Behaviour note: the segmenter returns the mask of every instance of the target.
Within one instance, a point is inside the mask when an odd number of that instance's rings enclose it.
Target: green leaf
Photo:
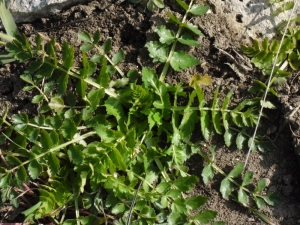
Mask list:
[[[230,102],[231,96],[233,95],[233,91],[230,91],[226,96],[221,110],[222,114],[223,123],[225,130],[228,130],[229,128],[229,117],[228,112],[226,112],[227,109]]]
[[[217,216],[217,212],[210,210],[206,210],[202,211],[196,214],[193,218],[194,221],[196,221],[201,224],[206,224],[210,222]]]
[[[22,80],[33,85],[34,85],[34,83],[30,74],[22,74],[20,77]]]
[[[83,152],[82,154],[83,147],[79,145],[70,145],[70,146],[67,151],[68,156],[71,162],[78,166],[81,165],[81,164],[83,160]]]
[[[202,32],[197,28],[199,27],[195,25],[190,23],[185,23],[187,24],[182,24],[183,26],[191,31],[196,34],[200,36],[204,36]]]
[[[201,128],[202,134],[205,139],[205,140],[209,140],[210,134],[210,127],[209,127],[211,123],[210,122],[209,112],[205,110],[201,110],[200,114],[201,114],[200,118]]]
[[[178,129],[180,130],[180,134],[181,138],[185,141],[189,141],[192,134],[194,130],[194,127],[197,121],[198,121],[198,117],[197,112],[192,110],[188,110],[188,108],[187,107],[184,111],[184,113],[183,117],[181,121],[181,123]]]
[[[62,48],[62,55],[63,63],[62,63],[64,68],[68,71],[71,69],[74,64],[75,60],[74,59],[74,46],[69,47],[67,43],[65,42],[64,41]]]
[[[12,177],[12,173],[10,172],[7,173],[7,174],[0,179],[0,187],[1,189],[6,187],[11,184],[10,183]]]
[[[77,82],[76,86],[76,90],[77,94],[82,98],[85,98],[87,86],[87,83],[82,79],[81,79]]]
[[[145,47],[146,46],[150,54],[149,54],[152,59],[153,57],[153,62],[158,62],[158,61],[163,63],[166,62],[168,55],[169,49],[167,45],[162,44],[158,42],[155,42],[151,41],[147,43],[146,43]]]
[[[173,203],[171,205],[172,212],[179,213],[186,213],[187,209],[185,204],[184,199],[180,198],[176,198],[178,199],[175,199]]]
[[[243,145],[247,139],[241,132],[237,135],[236,142],[237,147],[240,151],[243,147]]]
[[[173,189],[169,190],[166,194],[167,196],[173,199],[176,199],[180,197],[181,195],[181,191],[176,189]]]
[[[247,206],[248,202],[248,197],[245,191],[241,188],[238,190],[238,201],[245,206]]]
[[[254,199],[256,204],[259,209],[263,209],[266,208],[266,204],[264,200],[260,198],[256,198]]]
[[[56,112],[61,112],[64,108],[65,107],[63,99],[62,99],[59,97],[55,97],[51,98],[51,99],[49,103],[49,107],[55,111]]]
[[[89,33],[85,31],[80,32],[78,33],[78,37],[81,41],[85,42],[92,43],[92,40]]]
[[[220,191],[222,195],[223,198],[227,199],[229,195],[230,195],[233,190],[233,185],[230,180],[227,179],[229,178],[226,178],[222,180],[220,187]]]
[[[237,177],[243,172],[243,168],[244,166],[242,162],[238,162],[236,166],[235,166],[233,170],[231,170],[231,171],[228,175],[228,177],[236,178]]]
[[[189,68],[199,64],[200,62],[199,60],[189,55],[182,51],[178,52],[174,52],[174,53],[170,61],[170,63],[173,69],[177,71],[181,71],[180,70]]]
[[[198,41],[194,40],[192,36],[186,33],[184,34],[179,38],[178,39],[179,42],[186,45],[191,46],[201,46],[201,45]]]
[[[12,122],[15,124],[27,124],[28,122],[28,118],[27,114],[23,113],[17,115],[13,115],[12,118]]]
[[[52,141],[50,137],[50,136],[47,131],[43,130],[41,130],[40,132],[41,138],[40,136],[40,141],[43,149],[44,148],[46,150],[50,149],[51,147],[52,149]]]
[[[209,8],[210,7],[196,4],[194,5],[193,5],[189,11],[191,13],[195,15],[202,15],[206,14],[209,9]]]
[[[93,35],[93,44],[97,44],[100,40],[100,31],[98,30],[97,29]]]
[[[227,129],[224,134],[224,138],[226,146],[229,147],[231,146],[234,136],[235,132],[233,130],[229,129]]]
[[[111,39],[107,39],[104,43],[102,47],[105,54],[108,54],[111,50],[112,46],[112,42]]]
[[[99,104],[101,99],[104,97],[105,93],[104,94],[104,89],[96,89],[98,90],[93,90],[88,93],[88,99],[90,102],[93,109],[96,110]]]
[[[111,213],[116,215],[121,213],[125,211],[125,204],[123,203],[119,203],[112,208]]]
[[[168,201],[167,196],[162,196],[161,201],[162,208],[166,208],[167,207],[169,202]]]
[[[194,187],[196,183],[198,180],[199,179],[195,176],[190,176],[186,177],[180,177],[176,179],[173,183],[174,186],[179,190],[183,192],[187,192],[191,191]]]
[[[249,171],[248,170],[245,174],[242,184],[242,186],[244,186],[248,185],[252,182],[253,178],[253,172]]]
[[[279,203],[280,203],[280,198],[278,193],[277,192],[273,192],[266,195],[262,196],[259,197],[263,198],[264,201],[268,204],[273,206]]]
[[[158,193],[163,193],[168,190],[171,186],[171,184],[167,182],[162,182],[156,186],[156,191],[160,192]]]
[[[121,50],[120,50],[115,54],[114,54],[112,58],[112,63],[113,61],[114,65],[118,65],[119,64],[125,60],[125,56],[123,51]]]
[[[173,225],[184,224],[186,222],[187,216],[185,213],[181,213],[173,212],[168,216],[167,223],[169,225]]]
[[[219,98],[218,100],[219,87],[218,87],[215,92],[212,106],[212,118],[213,124],[215,129],[218,134],[222,134],[221,121],[221,116],[220,112],[215,109],[218,108],[219,108]]]
[[[104,104],[106,108],[107,114],[115,116],[117,120],[120,120],[124,115],[123,107],[122,106],[119,101],[114,98],[110,97],[105,101],[105,104]]]
[[[264,179],[259,180],[257,186],[256,190],[255,191],[255,192],[259,192],[263,191],[266,186],[266,179],[262,178]]]
[[[47,155],[48,157],[47,156],[48,171],[51,176],[55,176],[58,172],[60,167],[60,163],[59,160],[54,153],[53,154],[52,152]]]
[[[184,1],[180,0],[176,0],[177,3],[186,11],[187,11],[189,7]]]
[[[175,39],[175,33],[172,31],[168,29],[164,26],[160,26],[155,29],[155,31],[160,37],[159,41],[164,44],[166,44],[170,45]]]
[[[64,138],[66,138],[70,140],[72,139],[77,131],[77,128],[74,122],[72,121],[74,120],[69,119],[65,119],[62,124],[61,128],[62,136],[63,134]]]
[[[81,51],[87,52],[93,49],[94,48],[94,44],[83,44],[80,48]]]
[[[17,182],[19,185],[23,183],[27,183],[28,178],[27,175],[26,171],[24,167],[25,166],[20,166],[18,170],[17,170],[15,174],[15,179],[16,177]]]
[[[209,198],[208,197],[200,196],[194,196],[187,198],[184,203],[187,206],[188,210],[196,210],[207,202]]]
[[[37,179],[42,171],[42,167],[40,163],[36,160],[33,160],[33,161],[29,163],[28,168],[28,172],[30,176],[33,180]]]
[[[153,0],[153,3],[159,8],[164,8],[164,4],[163,0]]]
[[[208,165],[203,168],[201,175],[203,179],[204,184],[206,184],[211,180],[212,180],[214,176],[214,172],[213,168],[211,164]]]

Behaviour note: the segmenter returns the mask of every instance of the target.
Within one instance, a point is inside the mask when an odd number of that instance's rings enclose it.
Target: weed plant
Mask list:
[[[209,198],[205,196],[189,196],[199,178],[189,174],[184,162],[194,154],[199,154],[206,163],[201,175],[205,184],[211,181],[216,173],[221,173],[224,177],[220,186],[220,192],[224,198],[232,197],[236,201],[253,212],[266,222],[271,224],[268,218],[254,208],[249,206],[249,198],[253,199],[259,209],[276,203],[277,199],[274,193],[264,194],[266,179],[260,180],[254,189],[251,189],[253,173],[249,171],[243,175],[243,163],[239,163],[227,174],[215,164],[214,147],[210,147],[210,155],[203,154],[204,142],[192,142],[190,138],[199,125],[204,139],[209,140],[216,134],[223,135],[227,147],[234,143],[240,149],[252,140],[245,130],[257,124],[258,108],[261,98],[246,99],[231,110],[230,105],[233,92],[228,93],[222,103],[218,96],[219,88],[215,90],[212,104],[208,105],[205,100],[205,94],[200,85],[209,80],[208,76],[193,75],[189,88],[184,88],[182,83],[174,84],[164,83],[168,70],[180,71],[199,64],[199,60],[185,52],[176,50],[178,43],[190,46],[200,46],[194,37],[203,35],[197,26],[187,21],[193,16],[203,16],[208,10],[207,6],[176,0],[185,12],[181,19],[168,12],[170,21],[178,26],[176,31],[170,30],[163,26],[157,27],[158,41],[148,42],[146,46],[153,61],[164,65],[161,72],[145,67],[140,71],[132,70],[124,73],[119,66],[124,60],[125,56],[122,50],[115,53],[111,53],[112,43],[110,39],[101,42],[100,31],[90,34],[84,31],[77,35],[82,42],[81,49],[81,68],[74,68],[74,47],[64,42],[60,47],[53,38],[46,43],[38,33],[33,44],[22,34],[7,34],[10,38],[3,42],[10,56],[20,62],[28,61],[29,65],[20,77],[26,84],[23,90],[38,93],[32,98],[32,103],[37,105],[38,113],[33,117],[20,113],[8,118],[8,106],[0,119],[1,134],[0,139],[1,148],[0,153],[1,161],[0,174],[1,204],[8,202],[17,208],[30,194],[36,201],[23,212],[26,222],[35,223],[44,218],[50,219],[54,224],[101,224],[108,222],[115,224],[205,224],[212,223],[216,225],[226,224],[216,220],[217,212],[202,208]],[[266,146],[264,142],[256,139],[253,151],[257,148],[264,151]],[[179,97],[185,99],[187,104],[181,106],[178,102]],[[241,184],[234,180],[242,178]],[[161,1],[150,1],[156,3]]]

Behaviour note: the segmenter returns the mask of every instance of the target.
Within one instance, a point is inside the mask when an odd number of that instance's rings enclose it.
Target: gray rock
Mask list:
[[[59,12],[65,7],[66,7],[80,3],[87,2],[87,0],[6,0],[6,6],[8,7],[12,14],[16,22],[28,22],[38,18],[45,17],[55,14]]]

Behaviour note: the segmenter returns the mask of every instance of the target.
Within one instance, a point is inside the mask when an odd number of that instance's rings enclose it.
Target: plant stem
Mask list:
[[[164,82],[166,74],[167,74],[170,64],[170,62],[174,53],[178,40],[178,39],[181,34],[182,30],[184,26],[183,25],[179,25],[179,28],[176,34],[175,39],[173,43],[169,54],[159,79],[162,82]],[[184,24],[186,22],[187,16],[193,4],[193,0],[191,0],[189,6],[189,8],[187,9],[185,14],[183,18],[181,23]]]

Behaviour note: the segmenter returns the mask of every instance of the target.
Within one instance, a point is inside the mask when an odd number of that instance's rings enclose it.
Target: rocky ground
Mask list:
[[[144,5],[135,5],[126,1],[121,1],[99,0],[83,5],[78,5],[64,11],[52,17],[39,19],[31,23],[19,24],[19,29],[29,37],[39,32],[50,37],[55,36],[59,43],[67,42],[79,47],[80,43],[77,37],[77,32],[85,30],[91,33],[100,29],[102,41],[111,38],[113,42],[113,51],[123,49],[126,55],[126,59],[122,66],[124,70],[146,66],[153,66],[144,45],[148,41],[157,38],[153,31],[155,27],[164,23],[167,11],[180,11],[179,7],[172,1],[166,1],[166,7],[153,13],[148,12]],[[267,191],[278,191],[282,202],[273,207],[262,210],[275,224],[287,225],[300,224],[300,207],[299,166],[295,152],[300,152],[300,115],[298,110],[300,95],[298,73],[294,73],[287,84],[277,87],[281,97],[277,102],[277,110],[267,111],[269,118],[263,120],[260,130],[266,133],[268,138],[273,142],[273,149],[265,153],[255,152],[251,154],[248,169],[254,172],[254,179],[268,178],[270,182]],[[252,67],[240,48],[240,44],[251,44],[251,40],[242,32],[243,26],[235,17],[228,17],[214,5],[210,5],[212,12],[204,16],[193,19],[193,23],[198,25],[206,37],[198,39],[204,44],[200,47],[190,49],[190,53],[201,60],[201,65],[187,71],[179,73],[169,72],[167,82],[176,82],[180,81],[188,83],[191,76],[196,73],[209,74],[213,80],[213,85],[205,90],[206,94],[212,93],[216,86],[221,86],[220,93],[221,98],[225,96],[229,90],[233,90],[235,102],[241,102],[244,98],[251,97],[247,89],[253,84],[253,80],[261,77],[260,73]],[[199,182],[194,192],[208,196],[210,199],[206,207],[218,212],[218,220],[222,220],[231,225],[265,224],[259,218],[233,201],[222,199],[219,188],[222,177],[217,175],[214,181],[205,186],[203,182]],[[19,77],[26,66],[15,63],[0,67],[0,101],[9,105],[11,115],[23,110],[34,115],[36,111],[30,103],[32,96],[22,91],[23,84]],[[213,140],[211,144],[216,145],[216,164],[228,172],[237,162],[245,160],[246,151],[239,151],[234,148],[226,148],[221,138],[217,140]],[[198,175],[201,180],[201,173],[203,166],[199,158],[195,157],[187,162],[192,174]],[[19,211],[11,210],[12,217],[6,219],[18,222]],[[2,208],[0,212],[0,217],[5,215],[9,211]],[[0,106],[0,114],[3,110],[3,106]]]

